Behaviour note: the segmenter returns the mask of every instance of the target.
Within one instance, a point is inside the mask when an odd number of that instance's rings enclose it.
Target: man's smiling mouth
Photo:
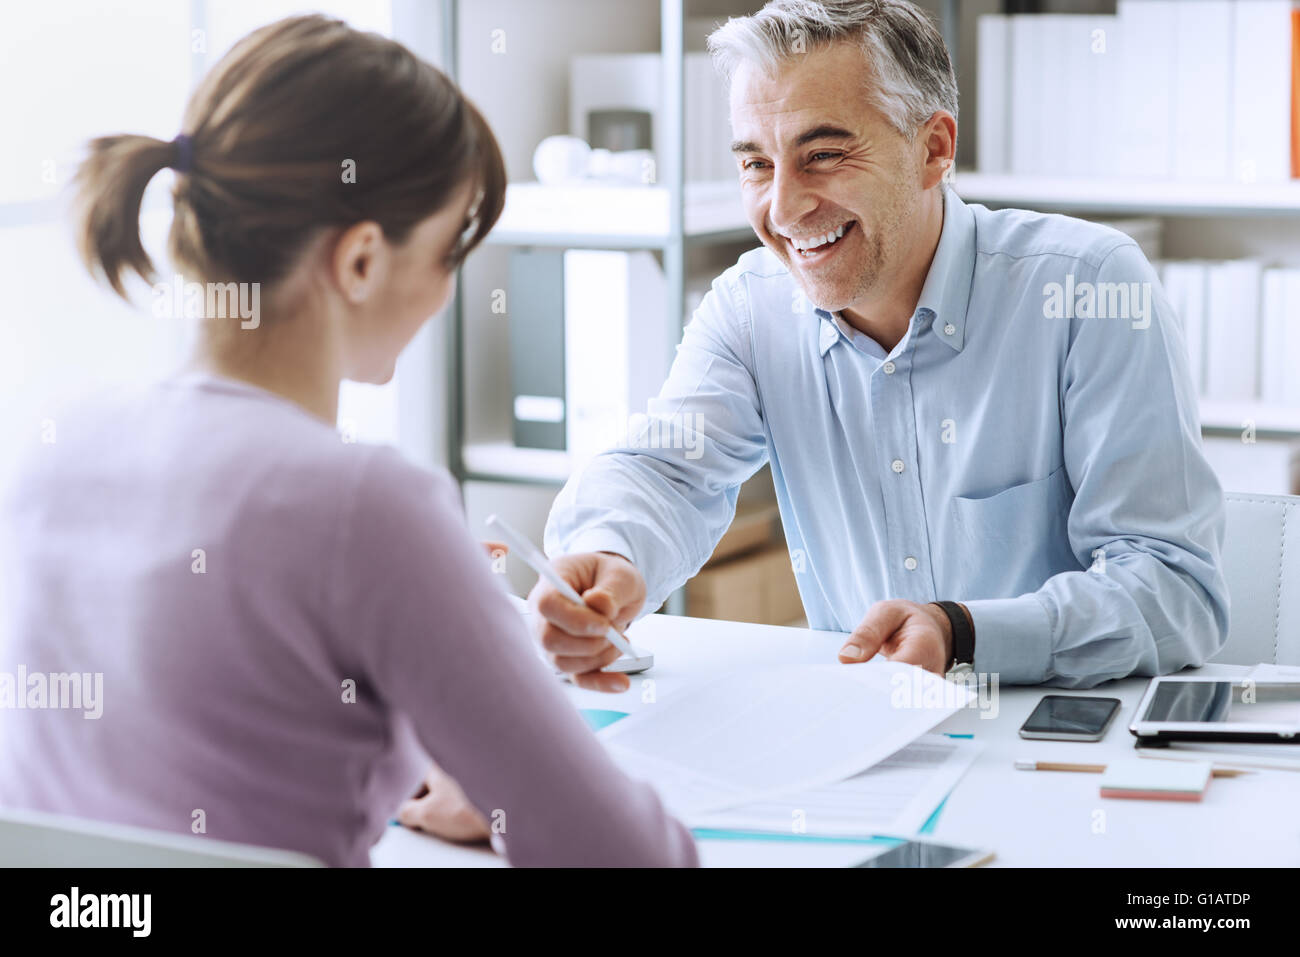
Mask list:
[[[830,254],[838,242],[856,226],[856,221],[851,220],[821,234],[803,235],[793,237],[778,233],[786,242],[795,256],[805,260],[817,259]]]

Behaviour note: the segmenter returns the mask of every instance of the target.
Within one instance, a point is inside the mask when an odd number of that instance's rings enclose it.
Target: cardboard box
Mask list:
[[[788,552],[781,546],[760,550],[708,566],[689,582],[687,589],[687,612],[689,616],[756,623],[783,624],[800,619],[804,614]]]
[[[718,543],[706,566],[711,566],[727,559],[773,544],[773,523],[779,516],[779,510],[775,503],[760,503],[752,505],[738,505],[733,521]]]
[[[804,618],[805,613],[799,593],[797,582],[788,551],[783,546],[760,553],[759,559],[762,564],[764,620],[769,623],[782,625]]]

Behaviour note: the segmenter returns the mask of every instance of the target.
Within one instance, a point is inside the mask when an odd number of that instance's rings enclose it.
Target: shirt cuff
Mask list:
[[[997,674],[1002,684],[1036,684],[1047,680],[1051,661],[1052,627],[1047,609],[1033,593],[1015,598],[963,601],[970,613],[975,631],[974,673]]]
[[[563,555],[592,552],[610,552],[621,555],[635,566],[636,562],[633,556],[631,546],[623,536],[609,529],[593,528],[580,531],[566,541],[561,548],[548,552],[548,558],[554,558]]]

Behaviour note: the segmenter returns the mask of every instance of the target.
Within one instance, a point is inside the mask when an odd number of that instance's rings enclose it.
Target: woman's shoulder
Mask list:
[[[393,446],[360,444],[353,446],[356,457],[352,494],[356,501],[356,507],[370,516],[416,517],[423,516],[445,519],[450,518],[463,523],[459,488],[447,469],[416,464]]]
[[[436,495],[457,494],[457,485],[448,471],[440,466],[417,463],[396,447],[385,444],[357,443],[351,447],[361,459],[358,482],[367,491],[381,496],[387,493],[398,495],[424,495],[431,492]]]

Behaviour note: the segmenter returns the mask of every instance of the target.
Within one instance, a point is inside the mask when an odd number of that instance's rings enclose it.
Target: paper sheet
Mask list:
[[[1281,665],[1269,663],[1262,663],[1255,666],[1250,673],[1249,677],[1257,680],[1276,681],[1300,681],[1300,666]]]
[[[983,747],[971,739],[955,739],[939,734],[927,734],[869,769],[836,784],[697,816],[687,823],[693,827],[831,836],[908,835],[917,833],[966,772]]]
[[[781,794],[811,790],[845,780],[894,754],[975,698],[973,692],[915,667],[878,658],[864,664],[812,664],[769,666],[745,669],[690,686],[660,702],[648,705],[599,733],[617,762],[630,774],[653,783],[670,809],[683,817],[750,803]]]

